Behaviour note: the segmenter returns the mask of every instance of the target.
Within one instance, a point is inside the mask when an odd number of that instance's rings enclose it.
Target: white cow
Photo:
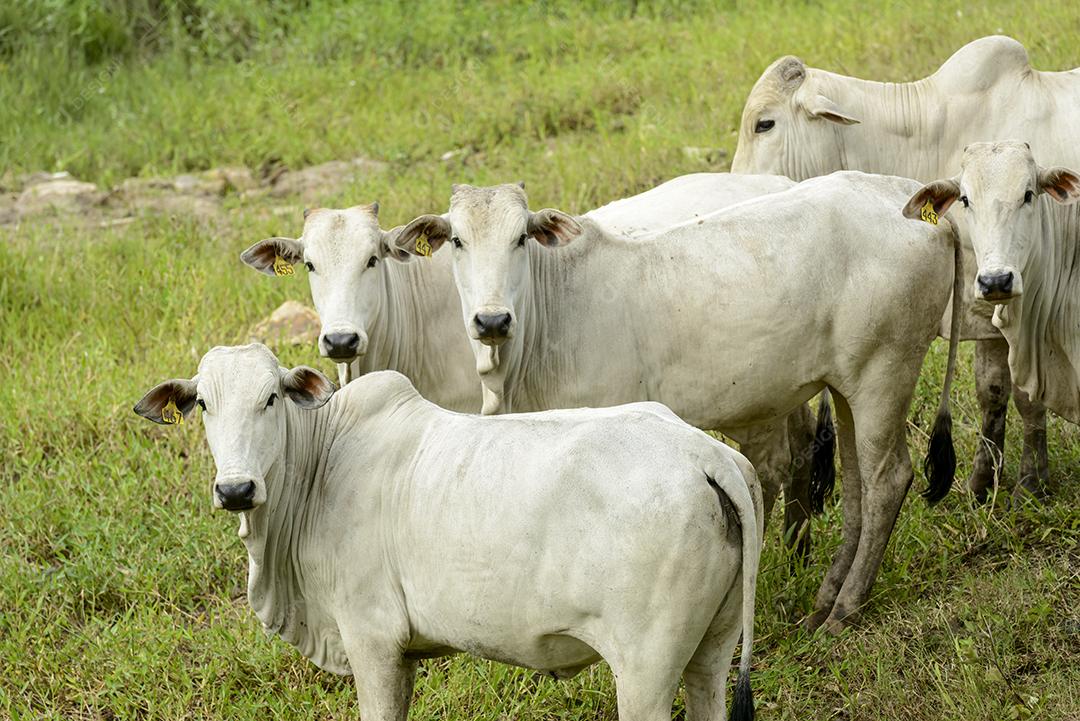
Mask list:
[[[660,231],[675,225],[693,220],[746,200],[788,189],[794,185],[793,181],[780,175],[736,176],[726,173],[698,173],[678,177],[640,194],[612,202],[583,214],[611,232],[632,237],[639,237]]]
[[[263,624],[324,670],[354,675],[363,721],[403,721],[407,715],[417,660],[461,651],[567,678],[603,657],[617,678],[619,718],[625,721],[667,721],[681,675],[686,683],[688,720],[723,721],[728,668],[741,631],[742,658],[731,718],[749,720],[754,715],[749,682],[755,590],[762,533],[761,496],[752,466],[740,454],[679,420],[666,407],[651,403],[489,418],[449,412],[422,398],[405,377],[392,371],[367,374],[334,395],[331,381],[310,368],[283,369],[265,345],[213,349],[202,358],[195,379],[166,381],[148,392],[134,410],[154,422],[176,422],[199,404],[217,472],[212,491],[214,506],[241,513],[240,533],[249,554],[248,599]]]
[[[476,350],[486,407],[607,405],[638,400],[660,400],[696,427],[718,429],[740,441],[748,429],[776,422],[827,386],[837,394],[844,469],[864,482],[844,483],[844,543],[819,594],[811,627],[827,621],[833,631],[850,622],[867,598],[912,475],[905,434],[906,415],[925,352],[936,333],[954,281],[955,233],[948,223],[936,226],[909,224],[896,210],[919,185],[905,179],[842,172],[744,203],[646,238],[628,239],[607,233],[592,220],[548,209],[530,213],[524,190],[516,184],[484,188],[455,185],[447,216],[425,215],[409,223],[395,239],[400,249],[450,244],[465,326]],[[952,481],[951,440],[946,438],[948,373],[933,448],[943,462],[931,474],[933,497],[940,497]],[[777,491],[774,479],[762,478],[766,512]]]
[[[424,395],[440,405],[454,410],[475,411],[479,404],[476,394],[474,359],[468,343],[456,330],[457,306],[445,300],[457,298],[448,254],[435,255],[431,263],[402,265],[413,256],[392,249],[390,242],[401,227],[383,231],[378,224],[378,202],[345,209],[319,208],[305,211],[303,233],[299,238],[275,237],[260,241],[241,253],[242,262],[269,276],[294,275],[296,266],[306,266],[313,302],[322,322],[318,346],[322,356],[339,362],[339,380],[344,383],[361,374],[378,370],[397,370],[410,378]],[[791,187],[792,181],[778,177],[734,177],[726,173],[701,173],[678,177],[641,194],[610,203],[588,214],[608,229],[631,236],[653,232],[748,199]]]
[[[910,83],[882,83],[848,77],[807,66],[792,55],[775,61],[757,81],[745,104],[732,171],[742,173],[779,173],[799,180],[844,169],[900,175],[926,182],[949,175],[960,165],[962,149],[970,143],[1014,137],[1029,141],[1038,156],[1080,166],[1080,69],[1063,72],[1042,72],[1031,67],[1025,47],[1011,38],[998,36],[979,39],[961,48],[931,76]],[[983,413],[982,436],[987,441],[978,447],[969,486],[981,500],[1003,471],[1006,411],[1012,385],[1008,371],[1008,346],[989,322],[989,314],[975,308],[965,324],[964,339],[976,340],[976,386]],[[1019,391],[1013,394],[1025,424],[1024,446],[1018,487],[1036,491],[1048,481],[1045,408]]]
[[[277,237],[260,241],[241,253],[242,262],[267,275],[295,272],[293,266],[306,266],[313,302],[323,324],[318,345],[322,355],[341,362],[339,376],[342,385],[360,374],[378,370],[397,370],[411,379],[423,395],[446,408],[467,412],[481,409],[474,356],[467,338],[460,332],[457,296],[449,252],[434,252],[427,263],[407,262],[413,257],[391,247],[400,227],[383,231],[378,224],[378,203],[341,210],[323,208],[305,212],[303,234],[297,239]],[[742,201],[792,187],[793,181],[777,176],[735,176],[724,173],[701,173],[679,177],[643,193],[604,206],[586,215],[614,232],[638,237]],[[790,417],[787,427],[777,425],[743,437],[745,450],[762,476],[781,478],[785,484],[785,527],[788,539],[804,553],[809,549],[809,462],[799,463],[792,474],[791,455],[801,459],[814,444],[809,409],[801,408]],[[562,406],[519,404],[518,410],[545,410]],[[827,455],[832,448],[822,446],[818,457]],[[585,404],[604,405],[600,398]]]
[[[972,144],[964,152],[958,177],[933,182],[918,191],[904,209],[905,216],[919,218],[921,208],[930,202],[938,214],[948,212],[965,241],[973,246],[979,264],[973,292],[980,298],[996,305],[993,321],[1008,341],[1010,370],[1015,383],[1031,397],[1075,424],[1080,422],[1080,207],[1073,204],[1080,200],[1080,175],[1063,167],[1043,168],[1036,163],[1029,145],[1019,141]]]
[[[313,301],[322,323],[318,346],[321,354],[338,362],[342,384],[363,373],[389,369],[404,373],[430,400],[453,410],[475,412],[481,403],[476,388],[473,354],[468,342],[456,330],[458,314],[453,300],[456,294],[448,254],[440,254],[427,263],[409,263],[410,255],[393,250],[390,241],[401,228],[385,231],[378,226],[378,203],[345,209],[317,209],[305,212],[303,234],[297,239],[277,237],[259,241],[240,254],[244,263],[270,276],[278,275],[283,262],[291,275],[293,266],[306,266]]]

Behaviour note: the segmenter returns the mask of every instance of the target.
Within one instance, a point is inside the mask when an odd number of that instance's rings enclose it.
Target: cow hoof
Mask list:
[[[1012,495],[1012,500],[1014,504],[1026,502],[1034,502],[1040,504],[1047,499],[1049,495],[1045,487],[1037,482],[1036,478],[1030,478],[1017,484],[1013,490]]]
[[[829,617],[824,623],[821,628],[827,634],[833,636],[839,635],[849,624],[847,621],[843,621],[833,617]]]
[[[1045,500],[1050,496],[1048,480],[1033,473],[1022,474],[1020,480],[1014,488],[1013,493],[1014,498],[1023,498],[1028,499],[1032,498],[1039,501]]]
[[[832,609],[818,609],[803,619],[800,625],[808,632],[813,633],[827,620]]]
[[[981,475],[973,473],[968,480],[967,485],[974,495],[976,501],[981,504],[985,503],[989,497],[989,491],[993,486],[993,477],[988,479]]]

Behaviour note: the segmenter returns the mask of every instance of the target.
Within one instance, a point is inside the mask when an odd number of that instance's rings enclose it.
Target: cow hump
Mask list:
[[[956,51],[933,76],[943,90],[949,93],[970,93],[983,91],[993,86],[1003,78],[1016,77],[1031,70],[1029,57],[1025,47],[1015,39],[1005,36],[989,36],[971,42]]]

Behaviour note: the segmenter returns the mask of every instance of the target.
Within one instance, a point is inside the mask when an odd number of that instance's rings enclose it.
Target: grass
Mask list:
[[[388,161],[392,167],[321,200],[326,206],[381,200],[385,226],[445,206],[450,183],[527,179],[533,204],[579,211],[705,165],[682,152],[684,145],[732,150],[742,97],[772,58],[792,51],[813,64],[871,77],[908,79],[924,75],[966,40],[1001,30],[1022,39],[1041,68],[1072,67],[1080,31],[1080,6],[1057,3],[868,2],[679,3],[602,5],[421,2],[367,4],[287,3],[256,11],[240,3],[135,3],[100,18],[88,2],[15,3],[18,18],[0,11],[0,174],[62,169],[97,183],[232,164],[295,166],[362,155]],[[282,642],[264,637],[244,598],[246,558],[231,517],[210,511],[208,487],[213,469],[197,420],[178,429],[152,427],[129,412],[141,392],[164,377],[187,376],[210,345],[245,341],[248,327],[287,297],[308,300],[303,277],[272,283],[236,263],[236,252],[260,237],[299,232],[299,215],[274,216],[264,201],[233,197],[227,219],[212,224],[162,216],[101,230],[61,220],[30,222],[0,230],[0,408],[0,718],[356,718],[352,682],[317,671]],[[1080,430],[1054,418],[1049,432],[1056,498],[1045,505],[975,507],[962,491],[930,510],[912,493],[902,512],[864,624],[836,638],[808,637],[791,626],[809,606],[840,535],[837,507],[815,523],[816,545],[808,565],[791,576],[775,535],[769,539],[761,583],[754,685],[763,718],[916,719],[1080,718],[1080,511]],[[425,663],[415,696],[414,719],[614,719],[613,680],[603,664],[566,683],[463,657]],[[969,348],[964,347],[956,399],[959,479],[968,472],[978,433]],[[936,403],[946,349],[933,348],[911,414],[912,453],[920,457]],[[282,348],[282,361],[326,366],[307,348]],[[1009,473],[1018,468],[1019,427],[1010,424]],[[201,7],[198,23],[173,11]],[[445,163],[441,153],[461,148],[469,152]]]

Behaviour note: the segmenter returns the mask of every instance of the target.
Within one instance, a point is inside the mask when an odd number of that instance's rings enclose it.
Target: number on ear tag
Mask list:
[[[425,257],[430,257],[432,254],[432,249],[427,237],[426,233],[421,233],[419,237],[417,238],[415,246],[418,254]]]
[[[276,256],[273,266],[273,269],[276,276],[290,276],[294,275],[294,270],[293,266],[280,256]]]
[[[928,199],[921,209],[921,219],[926,222],[937,226],[939,217],[938,213],[935,211],[933,202]]]
[[[183,424],[183,414],[176,405],[174,400],[170,399],[168,403],[162,408],[161,416],[163,423],[173,425],[179,425]]]

